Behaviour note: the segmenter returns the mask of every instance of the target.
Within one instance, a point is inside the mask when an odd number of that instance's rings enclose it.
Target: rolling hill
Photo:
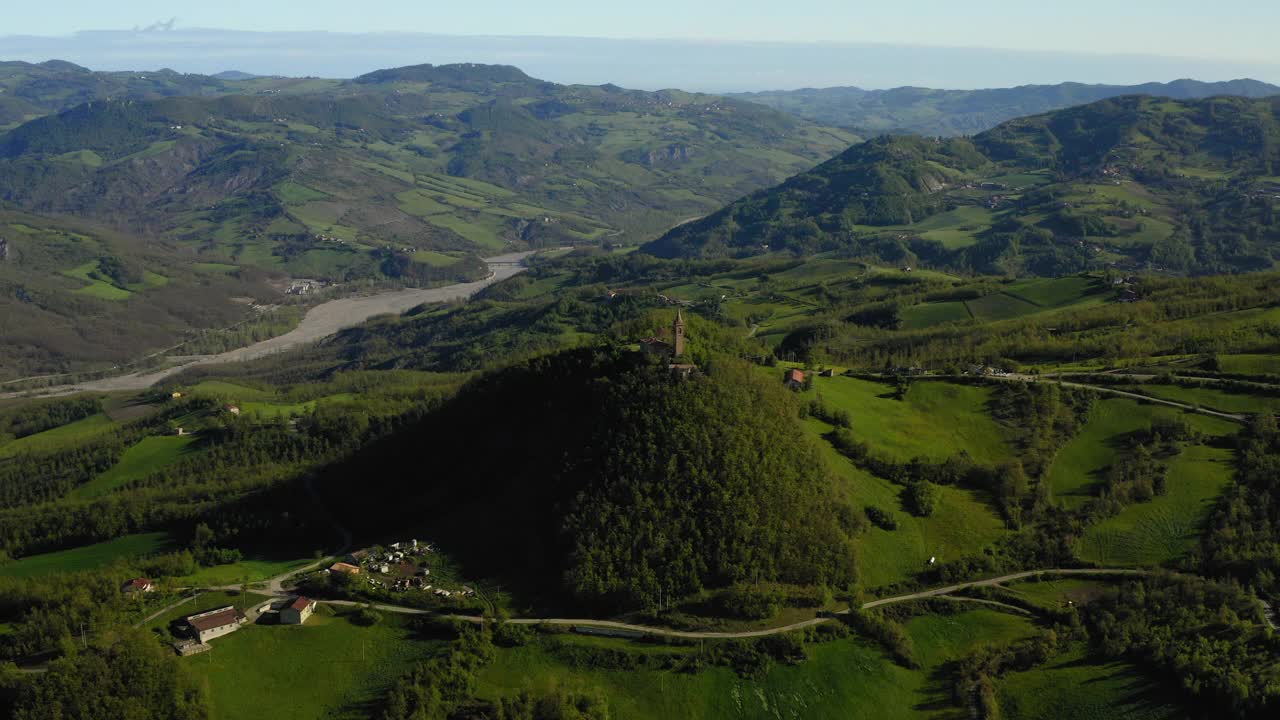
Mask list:
[[[634,243],[832,156],[856,137],[753,104],[675,91],[647,93],[613,87],[562,86],[535,79],[510,66],[422,66],[383,70],[348,81],[276,78],[230,80],[173,73],[95,73],[65,62],[0,65],[0,94],[26,121],[0,135],[0,201],[38,226],[73,226],[116,237],[112,252],[97,254],[92,243],[41,252],[67,255],[65,263],[49,257],[30,265],[40,238],[0,229],[21,252],[0,277],[17,288],[76,291],[66,276],[97,272],[91,264],[107,254],[165,277],[198,277],[209,307],[226,307],[232,296],[273,304],[280,296],[260,280],[269,276],[277,286],[301,277],[354,286],[409,284],[472,277],[481,257],[512,249],[586,243]],[[33,344],[22,360],[7,352],[2,362],[9,376],[73,370],[96,358],[81,344],[39,338],[41,325],[25,309],[11,316],[32,319]],[[92,285],[97,304],[59,315],[58,328],[92,321],[140,303],[127,283]],[[162,348],[182,326],[211,327],[192,318],[121,335],[121,344],[144,350]],[[160,313],[173,313],[167,299],[192,286],[181,282],[144,296]],[[225,283],[223,276],[259,278],[215,298]],[[18,308],[22,298],[15,290],[0,301]]]
[[[1190,273],[1206,273],[1269,269],[1280,255],[1280,231],[1275,222],[1274,203],[1280,195],[1280,99],[1219,98],[1188,101],[1129,96],[1009,122],[970,139],[885,136],[852,148],[836,158],[771,189],[752,194],[703,219],[676,228],[645,248],[655,255],[713,257],[786,251],[795,254],[838,251],[904,265],[922,264],[981,272],[1057,275],[1104,267]]]
[[[306,253],[310,243],[343,240],[357,248],[389,244],[424,249],[496,250],[511,245],[570,242],[649,234],[826,159],[857,138],[751,104],[676,91],[649,93],[611,87],[561,86],[533,79],[512,67],[461,65],[378,71],[347,82],[323,81],[308,91],[258,87],[261,80],[242,81],[244,93],[217,97],[95,100],[24,124],[0,137],[0,194],[25,209],[77,216],[172,241],[195,250],[270,262],[273,249],[290,242]],[[215,81],[214,87],[224,92],[231,83]]]
[[[1280,95],[1280,87],[1249,79],[1220,82],[1207,82],[1186,79],[1165,83],[1150,83],[1129,86],[1093,85],[1072,82],[1055,85],[1033,85],[1010,88],[963,90],[949,90],[909,87],[880,90],[865,90],[855,87],[840,87],[732,94],[736,98],[758,103],[828,125],[853,128],[864,134],[899,132],[944,136],[971,135],[987,130],[1007,120],[1122,96],[1139,94],[1176,99],[1201,99],[1218,96],[1238,96],[1258,98]]]

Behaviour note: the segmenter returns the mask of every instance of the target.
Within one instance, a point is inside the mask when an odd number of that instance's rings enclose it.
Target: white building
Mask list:
[[[191,627],[200,643],[206,643],[212,639],[226,635],[237,630],[246,620],[245,616],[238,610],[232,606],[228,606],[187,617],[187,622]]]
[[[317,605],[316,601],[302,596],[299,596],[289,605],[280,610],[280,620],[282,624],[304,624],[314,611]]]

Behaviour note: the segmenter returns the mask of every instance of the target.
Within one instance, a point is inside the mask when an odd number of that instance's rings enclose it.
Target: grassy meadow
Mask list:
[[[1055,658],[1046,665],[1027,672],[1012,673],[998,683],[998,697],[1003,717],[1012,720],[1055,720],[1059,718],[1072,718],[1076,720],[1172,720],[1191,717],[1169,701],[1169,691],[1128,663],[1113,661],[1099,661],[1087,657],[1081,649]]]
[[[482,673],[478,696],[489,699],[513,695],[525,689],[537,692],[558,688],[603,691],[610,701],[611,716],[620,720],[661,717],[714,719],[772,717],[817,719],[872,716],[890,719],[929,718],[949,695],[949,687],[938,670],[976,645],[1012,641],[1031,634],[1034,628],[1026,618],[978,609],[949,616],[924,616],[909,621],[906,626],[924,668],[916,672],[891,663],[879,648],[855,638],[809,646],[807,660],[794,666],[776,666],[760,679],[742,678],[727,668],[713,668],[694,674],[652,670],[614,671],[568,664],[540,642],[498,652],[495,662]],[[618,647],[635,646],[627,641],[605,641]]]
[[[1230,482],[1234,459],[1231,450],[1205,446],[1194,446],[1186,449],[1171,462],[1168,474],[1168,493],[1149,502],[1129,505],[1118,514],[1089,527],[1080,542],[1078,553],[1082,559],[1106,565],[1160,565],[1182,557],[1197,545],[1204,524],[1217,498]]]
[[[73,494],[81,498],[93,498],[109,493],[131,482],[145,477],[160,470],[192,452],[197,441],[195,437],[189,436],[151,437],[144,438],[124,453],[118,464],[88,483],[77,488]]]
[[[150,555],[164,551],[170,544],[169,534],[162,532],[129,535],[104,542],[67,550],[24,557],[0,566],[0,576],[15,577],[31,577],[101,568],[120,560]]]
[[[367,718],[374,704],[394,679],[409,670],[416,661],[432,655],[441,646],[438,642],[418,638],[403,619],[389,614],[374,626],[364,627],[352,623],[344,613],[322,605],[304,625],[252,625],[212,642],[213,651],[180,660],[205,688],[210,699],[210,720],[235,720],[258,716],[290,720]]]

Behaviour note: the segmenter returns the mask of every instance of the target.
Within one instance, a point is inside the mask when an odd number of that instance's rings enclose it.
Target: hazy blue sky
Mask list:
[[[483,2],[424,0],[308,0],[301,2],[226,0],[202,3],[176,3],[169,0],[57,0],[5,4],[3,34],[65,35],[84,30],[130,29],[177,17],[178,26],[266,31],[324,30],[350,32],[407,32],[460,34],[723,39],[822,42],[865,42],[1162,55],[1280,63],[1274,36],[1280,25],[1280,3],[1273,0],[1073,0],[1069,3],[1022,0],[708,0],[645,0],[623,3],[606,0],[502,0]]]

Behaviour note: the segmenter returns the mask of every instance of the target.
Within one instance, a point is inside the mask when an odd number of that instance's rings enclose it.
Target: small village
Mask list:
[[[342,590],[338,597],[413,592],[430,599],[427,605],[448,608],[456,607],[456,601],[477,596],[476,590],[468,585],[432,578],[432,563],[437,551],[432,544],[411,539],[384,546],[375,546],[350,552],[330,564],[294,577],[298,585],[310,588],[339,586]],[[242,592],[267,595],[267,601],[243,607],[229,604],[178,617],[170,623],[171,647],[180,656],[185,657],[213,650],[211,641],[235,632],[248,625],[304,625],[321,604],[331,601],[309,596],[296,587],[280,592],[243,587]],[[119,590],[124,597],[137,601],[160,590],[159,585],[149,578],[137,577],[123,583]],[[407,598],[405,611],[422,612],[424,603]],[[197,598],[201,591],[193,589],[190,598]],[[342,604],[355,604],[352,600],[342,599]]]

